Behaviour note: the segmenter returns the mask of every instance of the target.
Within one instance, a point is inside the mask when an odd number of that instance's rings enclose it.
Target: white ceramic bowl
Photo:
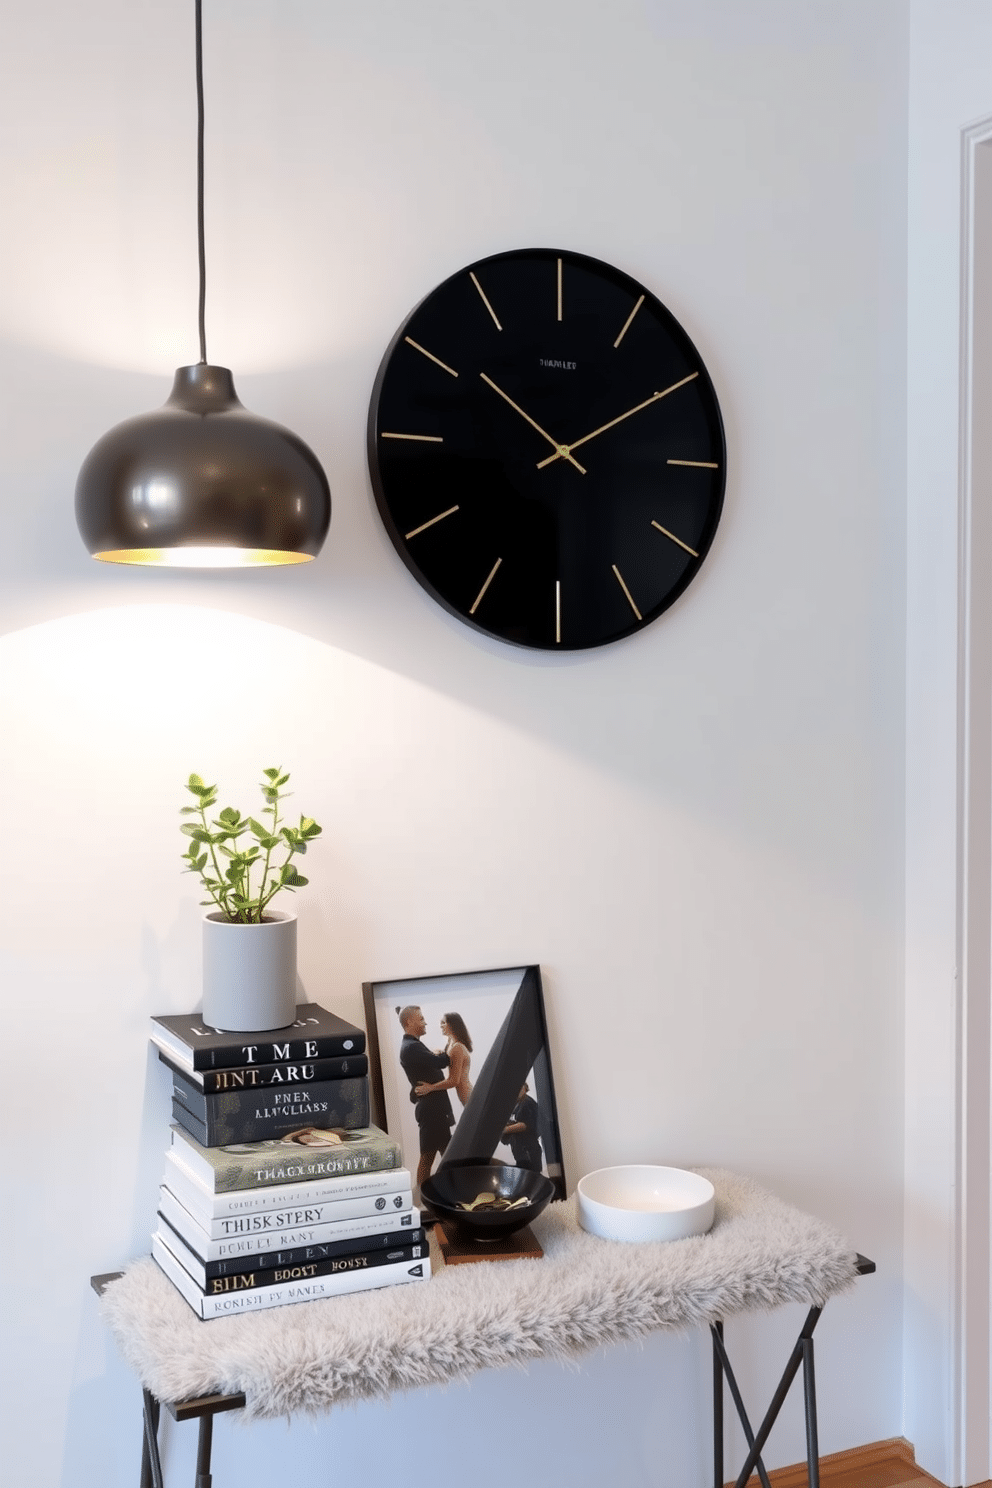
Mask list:
[[[708,1180],[692,1172],[665,1166],[630,1165],[598,1169],[579,1180],[577,1192],[577,1210],[580,1226],[600,1238],[624,1241],[672,1240],[705,1233],[713,1225],[715,1204],[714,1187]]]

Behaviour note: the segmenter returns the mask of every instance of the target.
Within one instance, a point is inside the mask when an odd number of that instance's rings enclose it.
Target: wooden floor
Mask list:
[[[820,1461],[820,1488],[946,1488],[916,1465],[912,1447],[903,1439],[892,1439],[864,1447],[822,1457]],[[769,1472],[771,1488],[807,1488],[807,1467],[806,1462]],[[759,1479],[754,1475],[747,1488],[760,1488]],[[992,1482],[987,1481],[974,1488],[992,1488]]]

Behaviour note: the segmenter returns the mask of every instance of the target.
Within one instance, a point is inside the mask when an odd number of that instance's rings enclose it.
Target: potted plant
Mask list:
[[[185,787],[196,799],[196,805],[183,807],[181,813],[199,820],[182,824],[181,831],[191,840],[183,858],[189,871],[198,874],[209,897],[201,903],[208,908],[203,931],[203,1021],[210,1027],[231,1031],[258,1031],[285,1027],[294,1021],[296,1005],[296,915],[269,908],[276,895],[306,885],[309,880],[299,874],[294,861],[323,830],[312,818],[301,816],[297,827],[282,822],[280,810],[289,776],[277,768],[264,769],[260,787],[265,803],[259,815],[270,822],[243,816],[237,808],[225,807],[210,821],[207,814],[217,803],[217,788],[191,773]]]

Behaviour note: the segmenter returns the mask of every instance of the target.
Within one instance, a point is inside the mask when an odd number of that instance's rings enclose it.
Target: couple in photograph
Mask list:
[[[436,1157],[447,1149],[455,1119],[449,1092],[454,1089],[463,1107],[467,1105],[472,1089],[469,1073],[473,1045],[464,1021],[458,1013],[447,1013],[441,1019],[440,1028],[446,1042],[444,1050],[431,1050],[422,1040],[427,1031],[426,1020],[419,1006],[412,1005],[396,1009],[404,1033],[399,1056],[401,1065],[410,1083],[410,1098],[414,1103],[420,1139],[420,1154],[416,1177],[417,1189],[429,1177]]]
[[[440,1029],[446,1040],[445,1049],[431,1050],[422,1040],[427,1031],[426,1020],[419,1005],[396,1008],[403,1032],[399,1059],[410,1083],[410,1098],[414,1103],[420,1141],[420,1154],[416,1178],[418,1189],[431,1173],[435,1159],[447,1149],[455,1119],[449,1092],[454,1089],[464,1109],[473,1090],[469,1075],[473,1045],[463,1018],[456,1012],[447,1013],[441,1018]],[[524,1082],[501,1138],[509,1145],[517,1166],[539,1172],[544,1168],[538,1132],[538,1107]]]

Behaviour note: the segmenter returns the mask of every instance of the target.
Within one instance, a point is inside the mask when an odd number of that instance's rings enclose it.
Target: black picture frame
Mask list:
[[[420,1007],[428,1026],[423,1042],[429,1049],[443,1049],[445,1041],[438,1024],[444,1014],[459,1012],[473,1040],[470,1074],[473,1086],[466,1106],[450,1091],[454,1121],[449,1142],[433,1169],[456,1163],[501,1161],[513,1165],[515,1158],[503,1135],[525,1083],[538,1108],[535,1114],[543,1172],[553,1181],[556,1199],[566,1198],[566,1184],[539,965],[528,965],[363,983],[373,1121],[402,1143],[405,1164],[415,1172],[421,1152],[420,1133],[411,1083],[399,1061],[404,1032],[397,1014],[405,1008]]]

